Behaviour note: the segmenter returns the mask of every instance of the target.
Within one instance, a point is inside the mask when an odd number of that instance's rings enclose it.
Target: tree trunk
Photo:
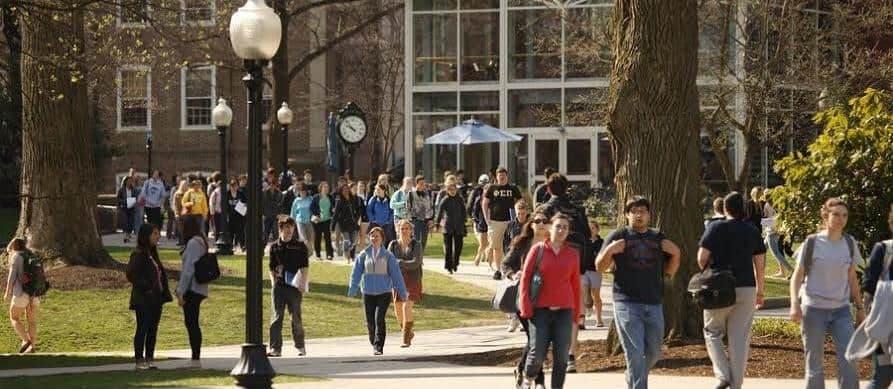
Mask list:
[[[21,35],[15,7],[4,1],[0,10],[2,14],[2,31],[7,51],[2,62],[2,71],[6,76],[6,81],[3,86],[5,90],[0,103],[3,107],[0,111],[0,189],[0,206],[7,206],[6,201],[12,202],[19,192],[20,177],[21,133],[22,103],[21,76]]]
[[[71,265],[109,266],[113,261],[103,247],[94,215],[96,206],[95,171],[88,120],[89,107],[83,61],[85,37],[83,11],[66,12],[51,12],[35,6],[21,20],[23,52],[28,54],[22,57],[23,122],[22,152],[21,211],[17,234],[25,236],[36,251],[49,259]]]
[[[696,82],[697,69],[698,25],[697,1],[693,0],[615,0],[613,20],[615,34],[613,43],[614,61],[611,79],[608,128],[611,134],[617,175],[617,190],[620,205],[635,195],[643,195],[652,202],[652,222],[682,249],[682,264],[674,279],[666,279],[663,301],[666,324],[666,339],[676,341],[684,338],[701,336],[701,313],[686,300],[685,291],[689,277],[696,269],[697,243],[703,230],[699,204],[699,106]]]

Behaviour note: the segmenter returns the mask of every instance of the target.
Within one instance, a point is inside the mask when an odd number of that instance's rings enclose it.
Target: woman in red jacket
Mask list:
[[[579,253],[566,243],[569,231],[569,219],[566,215],[559,213],[551,218],[550,239],[533,246],[527,256],[520,285],[521,301],[521,317],[530,319],[529,352],[525,368],[525,388],[534,388],[534,378],[541,369],[549,344],[552,343],[553,361],[551,388],[562,388],[564,383],[570,343],[572,326],[577,325],[580,311],[580,294]],[[538,288],[533,279],[538,272],[542,280]]]

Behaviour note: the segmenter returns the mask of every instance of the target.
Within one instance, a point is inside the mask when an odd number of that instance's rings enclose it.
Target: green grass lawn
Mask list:
[[[93,366],[114,364],[133,363],[133,357],[113,356],[101,356],[77,354],[71,355],[24,354],[26,355],[0,355],[0,370],[9,370],[39,367],[43,368],[56,367],[66,367]]]
[[[128,309],[129,288],[116,290],[91,290],[69,291],[50,290],[40,310],[39,352],[126,351],[131,349],[135,320],[133,312]],[[311,267],[311,289],[303,301],[304,325],[308,338],[361,335],[367,333],[361,299],[346,296],[350,268],[326,263],[312,262]],[[491,322],[502,317],[489,307],[490,292],[474,286],[458,282],[434,272],[426,272],[423,301],[416,308],[416,328],[420,330],[451,328]],[[244,339],[244,304],[245,264],[244,257],[221,257],[221,265],[233,273],[221,278],[211,286],[210,297],[202,303],[201,323],[205,345],[240,344]],[[165,305],[158,336],[158,349],[176,349],[189,348],[181,310],[174,302]],[[7,321],[7,325],[0,325],[0,352],[12,352],[18,348],[18,341]],[[268,325],[270,310],[270,283],[264,279],[264,308],[265,326]],[[109,248],[111,255],[121,261],[129,257],[129,248]],[[179,262],[179,256],[175,250],[161,250],[161,256],[165,262]],[[391,314],[387,325],[392,330],[399,328]],[[176,282],[171,282],[171,288],[175,288]]]
[[[202,386],[222,386],[233,385],[234,381],[227,372],[214,370],[156,370],[142,372],[126,371],[68,374],[47,376],[6,378],[0,379],[0,387],[23,389],[29,388],[40,389],[51,388],[55,389],[84,388],[98,389],[105,388],[111,389],[134,388],[168,388]],[[320,380],[308,377],[284,375],[274,377],[273,384],[311,382]]]

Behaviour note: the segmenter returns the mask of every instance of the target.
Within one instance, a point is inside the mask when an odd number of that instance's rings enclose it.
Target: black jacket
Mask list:
[[[443,231],[446,234],[453,234],[461,236],[466,235],[466,229],[465,225],[466,217],[466,211],[463,199],[458,194],[454,196],[447,195],[443,197],[437,207],[435,214],[435,223],[440,224],[441,220],[445,220]]]
[[[351,232],[359,230],[359,221],[361,218],[361,201],[357,196],[351,195],[349,199],[345,200],[339,195],[335,197],[333,216],[333,220],[336,226],[343,232]]]
[[[550,218],[559,212],[570,217],[570,229],[568,239],[578,250],[578,254],[582,260],[584,258],[589,258],[592,254],[590,247],[591,239],[591,232],[588,225],[588,220],[583,209],[570,201],[566,195],[557,196],[553,196],[543,205],[545,217]]]
[[[143,306],[148,306],[161,305],[172,300],[172,296],[169,289],[166,270],[160,261],[156,250],[150,253],[137,247],[131,254],[127,269],[126,277],[132,285],[129,307],[132,311]],[[156,270],[156,269],[160,270],[160,278]]]
[[[290,188],[282,193],[282,197],[279,206],[279,213],[283,215],[290,215],[291,211],[292,205],[296,197],[295,192]]]
[[[283,270],[283,274],[276,274],[277,282],[283,282],[284,272],[296,273],[299,269],[309,267],[309,250],[305,243],[297,239],[297,231],[291,241],[285,242],[278,240],[273,243],[270,248],[269,263],[269,267],[270,271],[275,273],[277,267],[282,264]]]

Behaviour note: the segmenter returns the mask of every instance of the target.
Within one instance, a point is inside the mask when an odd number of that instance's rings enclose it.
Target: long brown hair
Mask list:
[[[534,237],[533,225],[533,221],[536,217],[536,215],[541,215],[545,218],[545,213],[543,207],[537,207],[528,217],[527,221],[522,228],[521,232],[514,238],[512,240],[510,244],[510,249],[513,249],[517,247],[522,247],[530,242]]]
[[[188,243],[192,238],[197,236],[201,238],[206,248],[209,246],[206,239],[202,232],[198,217],[190,215],[184,218],[182,227],[183,241]]]

